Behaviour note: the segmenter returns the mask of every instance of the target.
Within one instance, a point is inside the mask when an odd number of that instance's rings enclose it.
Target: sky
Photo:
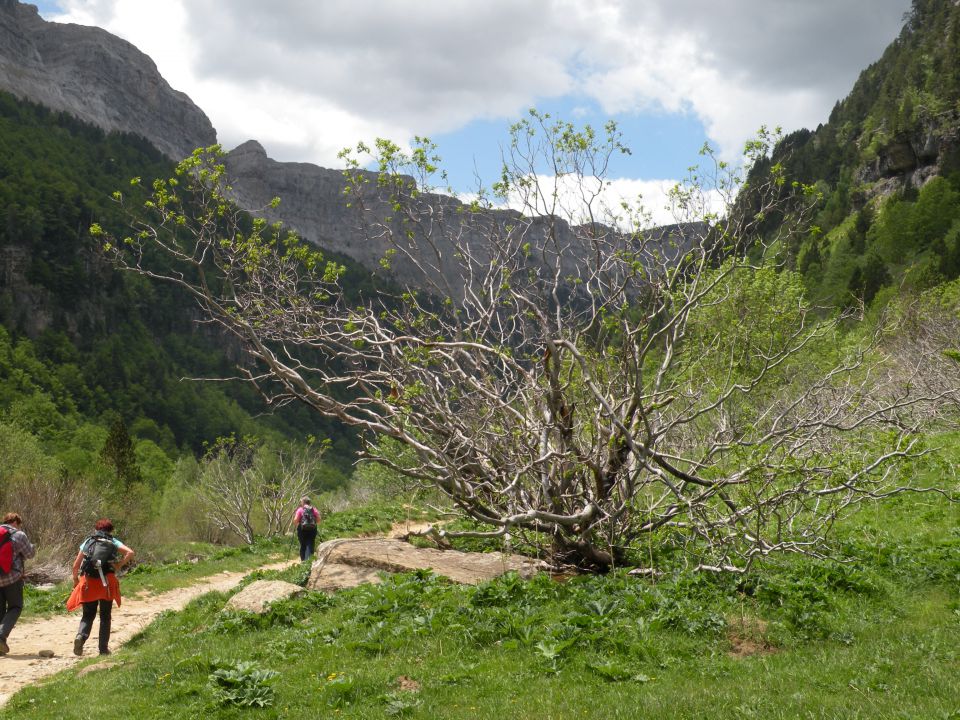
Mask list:
[[[533,107],[563,119],[599,127],[615,119],[633,153],[618,159],[609,176],[625,195],[640,193],[652,204],[695,162],[706,140],[727,160],[736,161],[745,143],[762,126],[789,131],[825,122],[835,102],[847,95],[860,71],[876,60],[899,33],[909,0],[457,0],[59,0],[35,3],[46,20],[99,26],[133,43],[154,60],[165,79],[207,112],[226,150],[252,138],[259,141],[273,159],[339,167],[337,152],[360,141],[382,136],[404,145],[418,134],[436,142],[455,191],[468,193],[478,173],[487,185],[496,178],[509,127]]]

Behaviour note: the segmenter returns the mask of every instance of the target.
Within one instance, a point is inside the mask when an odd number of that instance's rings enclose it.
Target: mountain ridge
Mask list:
[[[824,187],[826,202],[818,225],[825,233],[878,199],[923,188],[934,179],[960,170],[960,10],[960,0],[914,0],[899,37],[887,47],[881,58],[863,70],[847,97],[839,100],[829,118],[815,130],[800,129],[788,135],[775,150],[771,162],[785,161],[790,178]],[[205,115],[186,95],[170,88],[150,59],[132,45],[98,28],[48,22],[39,17],[36,7],[13,0],[0,0],[0,88],[57,110],[64,110],[106,129],[140,133],[174,161],[216,141],[216,132]],[[225,159],[238,206],[271,221],[283,220],[287,226],[326,250],[344,254],[381,276],[386,240],[371,240],[358,230],[363,218],[348,208],[341,192],[346,182],[340,171],[302,162],[282,162],[270,159],[260,143],[252,139],[228,152]],[[837,244],[813,240],[791,250],[793,267],[828,274],[832,271],[823,258],[837,250]],[[849,281],[847,265],[867,263],[866,257],[844,259],[824,297],[839,303]],[[413,276],[400,258],[389,270],[395,281],[412,282]],[[885,259],[891,279],[901,272]],[[80,76],[93,65],[98,67],[88,80]],[[268,206],[274,197],[282,199],[278,210]],[[858,239],[850,245],[855,256],[862,244]],[[445,253],[443,263],[450,263],[452,253]]]
[[[108,131],[127,132],[143,136],[172,160],[181,160],[196,147],[216,143],[216,132],[206,114],[185,94],[172,88],[159,72],[153,60],[130,43],[100,28],[49,22],[40,17],[37,7],[12,0],[0,0],[0,89],[58,111],[64,111]]]

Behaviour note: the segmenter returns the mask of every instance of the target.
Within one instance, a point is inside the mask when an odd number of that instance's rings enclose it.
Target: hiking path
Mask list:
[[[97,623],[81,657],[73,656],[73,640],[76,634],[80,616],[78,612],[20,621],[9,638],[10,653],[0,658],[0,708],[17,691],[97,654]],[[111,639],[111,649],[115,651],[150,624],[161,612],[181,610],[192,600],[204,594],[215,591],[227,592],[237,586],[244,577],[257,569],[264,570],[283,569],[300,561],[293,560],[275,563],[244,571],[224,572],[203,578],[191,585],[156,594],[141,593],[131,596],[124,596],[120,607],[114,606]],[[39,653],[44,650],[53,651],[54,657],[40,657]]]
[[[22,688],[40,681],[95,655],[97,651],[97,622],[81,657],[73,655],[73,640],[76,635],[80,612],[19,621],[9,639],[10,652],[5,656],[0,656],[0,709],[4,706],[11,696]],[[210,592],[227,592],[235,588],[245,576],[257,570],[274,570],[287,568],[299,562],[295,559],[265,565],[241,571],[227,571],[205,577],[190,585],[155,594],[143,593],[123,597],[121,607],[114,606],[110,650],[115,651],[146,627],[163,611],[180,611],[193,599]],[[383,537],[404,537],[407,533],[427,527],[427,523],[413,524],[408,522],[395,524]],[[54,657],[40,657],[40,651],[53,651]]]

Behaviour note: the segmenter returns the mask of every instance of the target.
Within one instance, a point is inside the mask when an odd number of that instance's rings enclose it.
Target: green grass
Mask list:
[[[277,604],[264,616],[224,612],[225,594],[210,594],[191,603],[183,612],[165,614],[113,656],[108,667],[81,676],[76,668],[12,697],[7,712],[39,718],[335,717],[340,718],[696,718],[960,718],[960,507],[934,495],[907,495],[861,513],[837,529],[838,563],[791,556],[768,561],[747,578],[676,573],[653,582],[618,574],[558,581],[543,575],[527,582],[511,575],[474,588],[454,585],[423,571],[389,578],[383,585],[356,588],[331,596],[315,593]],[[396,508],[379,507],[327,519],[329,533],[364,532],[369,525],[387,524]],[[279,578],[304,584],[308,568],[299,565],[281,572],[256,572],[246,579]],[[107,696],[108,704],[90,703]]]
[[[40,718],[191,718],[196,716],[280,718],[310,716],[348,718],[805,718],[960,718],[960,547],[958,507],[928,495],[902,498],[851,524],[839,538],[846,562],[819,562],[797,557],[770,561],[747,579],[680,574],[652,582],[616,574],[558,582],[544,575],[528,582],[511,575],[476,588],[457,586],[424,572],[392,577],[381,586],[360,587],[329,597],[318,593],[278,604],[265,616],[222,612],[226,596],[214,593],[191,603],[183,613],[165,614],[114,656],[112,666],[80,677],[71,669],[40,687],[24,689],[11,700],[8,711]],[[254,576],[304,582],[307,569],[298,567]],[[733,652],[748,639],[758,651],[744,655]],[[108,708],[90,705],[90,697],[110,697]]]
[[[427,520],[430,516],[428,512],[415,509],[401,500],[393,501],[374,501],[362,507],[352,508],[324,515],[318,529],[318,542],[341,537],[349,537],[366,535],[383,534],[390,530],[393,524],[407,520],[414,521]]]

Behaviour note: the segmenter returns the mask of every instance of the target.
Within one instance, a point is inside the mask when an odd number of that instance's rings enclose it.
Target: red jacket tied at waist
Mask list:
[[[99,577],[81,576],[67,601],[66,607],[69,612],[80,607],[82,603],[101,600],[114,600],[117,606],[121,606],[121,596],[119,583],[114,573],[106,573],[107,586],[105,587]]]

